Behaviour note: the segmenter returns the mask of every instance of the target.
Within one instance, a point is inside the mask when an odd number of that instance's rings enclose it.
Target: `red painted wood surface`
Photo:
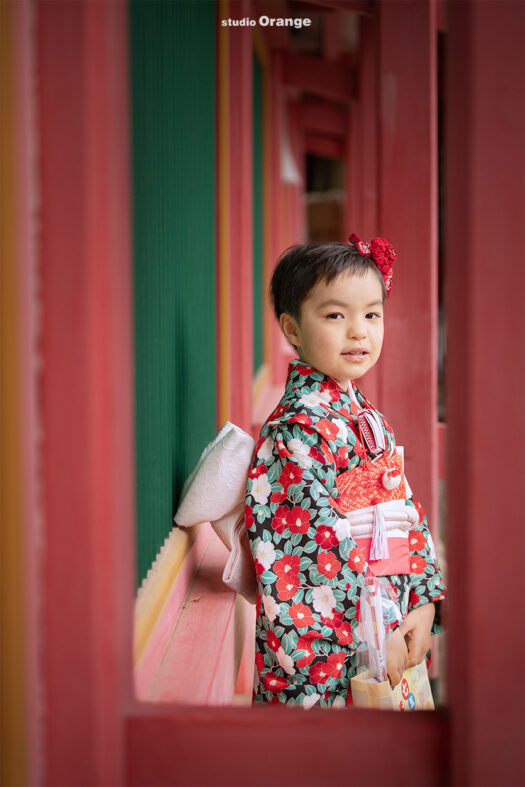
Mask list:
[[[344,144],[341,140],[313,134],[305,134],[305,149],[307,153],[318,156],[329,158],[343,158],[345,149]]]
[[[44,554],[42,600],[44,698],[45,702],[45,784],[121,784],[125,754],[121,720],[122,709],[132,693],[132,614],[134,595],[133,473],[130,291],[127,30],[126,5],[118,3],[38,3],[36,18],[42,208],[40,238],[42,311],[42,449],[44,530],[41,537]]]
[[[229,339],[230,419],[242,428],[249,431],[251,424],[253,358],[252,316],[253,310],[252,259],[253,255],[252,160],[252,36],[250,28],[240,29],[235,28],[230,31],[228,48],[229,58],[228,72],[229,76],[228,94],[229,106],[229,206],[230,258],[229,281],[230,290]],[[231,17],[241,19],[250,15],[248,0],[229,0],[228,11]]]
[[[525,326],[523,305],[525,229],[524,154],[525,122],[523,53],[525,46],[525,4],[505,1],[449,3],[448,12],[446,127],[447,164],[446,265],[448,444],[450,608],[448,681],[451,704],[452,783],[460,785],[520,785],[525,783],[525,651],[523,631],[525,589],[523,563],[525,555],[525,420]]]
[[[143,706],[127,720],[126,729],[129,756],[126,784],[146,786],[182,785],[189,787],[207,785],[295,787],[329,785],[333,787],[348,785],[444,785],[448,782],[447,717],[441,712],[404,713],[381,711],[333,711],[292,709],[282,706],[268,705],[249,710],[233,709],[201,709]]]
[[[44,707],[40,693],[42,636],[40,599],[41,567],[39,558],[38,537],[41,520],[41,501],[39,497],[37,454],[35,449],[38,430],[38,404],[36,387],[38,362],[38,351],[36,344],[38,318],[36,305],[37,277],[37,249],[36,238],[37,218],[35,214],[37,166],[33,156],[33,143],[35,132],[33,112],[35,99],[32,82],[32,9],[29,3],[12,3],[15,65],[15,121],[17,130],[15,171],[17,177],[16,194],[12,196],[18,221],[16,229],[20,358],[20,404],[22,439],[23,512],[24,574],[22,578],[25,609],[25,619],[21,621],[26,645],[24,664],[25,694],[23,712],[25,719],[25,778],[29,784],[41,783],[43,766],[39,726]]]
[[[287,86],[301,89],[311,94],[319,95],[326,99],[342,102],[347,102],[351,97],[355,97],[356,90],[355,85],[355,71],[346,64],[326,61],[314,56],[290,54],[286,53],[284,57],[284,68],[283,72],[284,82]]]
[[[305,161],[306,155],[304,145],[304,134],[299,122],[298,112],[294,110],[293,102],[289,100],[286,108],[289,143],[292,156],[299,176],[296,183],[288,183],[287,188],[289,199],[289,235],[290,243],[301,243],[306,241],[306,212],[304,207],[305,203],[306,179],[306,166]]]
[[[297,104],[297,112],[299,125],[306,131],[311,133],[330,136],[341,137],[345,136],[346,132],[346,113],[338,107],[338,105],[328,101],[303,101]]]
[[[392,293],[386,309],[385,338],[380,367],[380,388],[379,405],[393,426],[398,442],[404,445],[407,473],[412,488],[425,509],[433,532],[437,525],[437,183],[436,35],[432,3],[415,0],[393,0],[379,4],[379,65],[380,69],[379,188],[378,231],[398,249]]]
[[[176,578],[175,585],[164,605],[139,662],[134,667],[134,681],[135,695],[138,699],[148,701],[152,684],[172,634],[174,623],[178,618],[180,614],[190,587],[207,548],[210,535],[210,525],[203,524],[187,554]]]
[[[269,80],[271,127],[270,152],[271,182],[271,212],[270,216],[271,250],[272,265],[275,266],[276,261],[286,247],[283,214],[284,209],[281,179],[282,114],[285,100],[283,84],[283,72],[282,53],[273,49],[270,53]],[[271,383],[280,384],[286,377],[288,358],[285,351],[286,343],[283,338],[276,320],[272,319],[271,348]]]
[[[358,85],[359,101],[352,102],[350,124],[352,136],[348,141],[350,149],[347,155],[358,162],[359,181],[355,184],[356,196],[348,195],[346,228],[349,234],[355,232],[362,238],[370,240],[378,235],[378,181],[377,138],[378,134],[377,105],[378,77],[377,70],[378,23],[376,15],[370,17],[362,16],[359,21],[360,42],[358,65]],[[375,367],[358,383],[367,397],[379,406],[379,369]],[[358,214],[354,217],[356,202],[358,203]]]
[[[236,601],[236,595],[222,583],[222,574],[229,552],[214,532],[210,532],[202,562],[188,584],[180,577],[187,594],[179,616],[171,616],[172,633],[151,685],[148,698],[150,702],[177,702],[181,704],[210,705],[231,705],[241,656],[241,644],[243,640],[242,621],[238,621],[240,609]],[[239,647],[237,648],[236,627],[239,627]],[[210,531],[212,526],[205,524],[203,528]]]

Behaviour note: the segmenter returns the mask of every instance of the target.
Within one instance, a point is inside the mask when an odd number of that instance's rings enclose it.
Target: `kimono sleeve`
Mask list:
[[[409,611],[430,602],[434,602],[436,607],[435,617],[431,633],[436,634],[442,630],[442,604],[446,594],[444,578],[439,565],[432,537],[428,525],[426,516],[418,500],[411,494],[406,503],[415,507],[419,515],[419,522],[411,528],[409,535],[410,565],[410,587],[408,607]]]
[[[246,502],[246,523],[256,567],[261,605],[257,636],[265,641],[268,660],[282,645],[285,655],[293,659],[302,654],[302,662],[324,645],[326,652],[337,652],[343,647],[353,651],[353,631],[356,625],[356,604],[369,567],[351,535],[349,522],[337,506],[336,464],[327,440],[311,426],[287,422],[271,428],[263,442],[258,444],[249,478]]]

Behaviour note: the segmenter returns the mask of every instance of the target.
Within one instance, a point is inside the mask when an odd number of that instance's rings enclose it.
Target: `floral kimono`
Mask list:
[[[372,558],[371,531],[360,530],[359,515],[374,510],[376,499],[371,497],[360,475],[376,468],[356,416],[363,410],[374,411],[384,449],[377,461],[395,454],[394,432],[381,414],[374,409],[355,385],[346,393],[333,379],[297,359],[290,364],[284,396],[261,430],[248,479],[246,502],[246,525],[258,577],[256,632],[254,701],[296,704],[306,707],[351,704],[350,679],[356,672],[355,658],[360,590],[367,575],[388,576],[403,618],[411,609],[431,601],[437,602],[432,634],[439,632],[440,602],[444,597],[444,583],[424,513],[405,482],[390,494],[398,499],[381,507],[388,519],[391,506],[396,506],[395,517],[408,521],[404,542],[407,557],[403,558],[403,531],[393,530],[389,559]],[[406,559],[404,574],[397,571]],[[365,533],[365,538],[354,537],[353,533]],[[346,489],[345,506],[341,489]],[[349,524],[353,516],[357,526]]]

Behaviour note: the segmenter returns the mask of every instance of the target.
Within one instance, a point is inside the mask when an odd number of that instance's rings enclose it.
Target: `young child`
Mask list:
[[[284,336],[296,349],[299,357],[290,363],[284,397],[261,429],[249,475],[246,500],[246,525],[258,577],[254,701],[339,707],[351,703],[350,679],[356,672],[355,658],[359,592],[367,576],[387,576],[394,589],[404,621],[387,638],[387,670],[392,685],[399,683],[404,668],[421,662],[429,649],[431,635],[439,631],[439,611],[445,588],[424,513],[405,480],[391,427],[354,384],[379,360],[383,340],[385,303],[390,290],[395,249],[381,237],[367,244],[352,234],[350,242],[294,246],[282,255],[270,283],[274,310]]]

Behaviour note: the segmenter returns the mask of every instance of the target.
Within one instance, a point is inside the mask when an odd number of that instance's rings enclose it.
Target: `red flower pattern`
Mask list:
[[[337,627],[335,631],[339,644],[344,645],[349,645],[353,643],[353,635],[351,626],[349,622],[344,622],[341,626]]]
[[[295,368],[298,374],[302,376],[309,376],[312,372],[312,367],[310,366],[304,365],[297,363],[299,364],[296,364]]]
[[[273,672],[271,671],[262,676],[261,680],[265,688],[271,692],[278,693],[289,686],[288,682],[284,677],[278,676]]]
[[[253,479],[257,478],[266,473],[267,473],[267,469],[264,464],[262,464],[250,470],[249,477]]]
[[[411,573],[416,574],[423,574],[425,571],[427,565],[427,561],[422,557],[418,555],[410,556],[410,567]]]
[[[279,599],[283,601],[290,600],[296,593],[299,587],[299,579],[295,574],[286,579],[278,578],[276,584],[277,592]]]
[[[336,467],[340,470],[346,470],[348,466],[348,450],[347,446],[341,446],[338,451],[334,456]]]
[[[345,655],[343,651],[337,653],[333,653],[328,656],[327,663],[327,668],[331,677],[339,677],[345,660]]]
[[[284,491],[287,492],[290,485],[301,483],[303,476],[302,469],[292,462],[288,462],[284,467],[279,478],[279,482],[283,487]]]
[[[286,412],[289,408],[289,404],[285,403],[280,403],[269,416],[267,420],[276,420]]]
[[[419,516],[419,523],[421,524],[423,521],[425,515],[422,507],[419,501],[414,498],[413,499],[414,504]]]
[[[308,655],[296,662],[297,668],[301,669],[310,664],[313,660],[315,656],[311,643],[313,639],[322,639],[322,635],[319,633],[314,631],[310,631],[299,637],[297,643],[297,649],[306,651]]]
[[[426,540],[424,535],[422,531],[418,530],[411,530],[409,533],[409,549],[411,552],[424,550],[426,544]]]
[[[293,577],[298,580],[297,576],[300,568],[300,557],[297,555],[285,555],[273,564],[273,570],[277,577],[288,580]]]
[[[315,662],[311,667],[310,665],[309,674],[310,680],[314,683],[318,684],[322,684],[326,683],[331,674],[328,667],[327,661],[322,661],[320,660]]]
[[[291,509],[287,506],[279,506],[276,511],[272,519],[272,526],[274,530],[278,533],[282,534],[285,529],[289,527],[289,522],[292,514]]]
[[[317,567],[319,572],[321,573],[329,579],[333,579],[337,575],[341,568],[341,564],[333,552],[320,552],[318,558]]]
[[[302,424],[305,426],[310,426],[314,423],[313,422],[312,418],[303,413],[301,413],[294,416],[293,421],[293,422],[297,423]]]
[[[360,549],[356,547],[351,550],[348,560],[348,566],[355,571],[359,573],[363,572],[365,564],[365,560],[363,555]]]
[[[317,431],[327,440],[331,441],[335,441],[339,432],[339,426],[326,418],[318,421],[316,427],[317,425]]]
[[[259,561],[255,560],[254,559],[255,570],[256,568],[256,573],[258,577],[263,573],[264,573],[264,567]]]
[[[334,463],[334,456],[327,443],[323,441],[321,444],[321,450],[324,457],[324,463],[330,465]]]
[[[321,616],[322,623],[330,628],[335,629],[339,627],[342,623],[343,617],[343,612],[334,610],[332,616],[329,617]]]
[[[315,537],[315,541],[321,548],[325,549],[329,549],[338,545],[338,540],[334,530],[330,526],[322,525],[317,531]]]
[[[298,506],[294,506],[290,515],[288,527],[292,533],[307,533],[310,525],[310,513],[309,511]]]
[[[267,634],[267,642],[268,646],[272,651],[276,652],[281,646],[281,642],[272,630],[269,630]]]
[[[278,452],[281,457],[289,458],[292,456],[291,452],[287,449],[282,440],[278,440],[276,444],[276,445]]]
[[[300,629],[315,625],[315,621],[311,609],[307,606],[301,603],[291,604],[289,611],[289,614],[293,621],[295,626]]]

